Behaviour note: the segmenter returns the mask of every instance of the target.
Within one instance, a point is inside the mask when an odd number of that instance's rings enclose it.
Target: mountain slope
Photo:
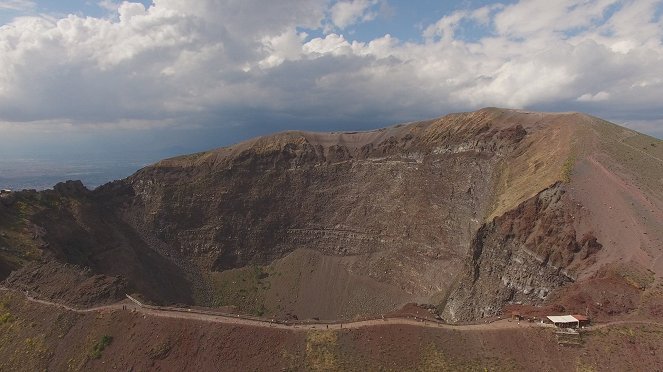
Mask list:
[[[41,194],[20,193],[0,207],[1,245],[13,247],[0,256],[0,269],[8,272],[22,266],[6,280],[12,286],[69,298],[68,288],[53,288],[29,261],[56,264],[72,263],[88,269],[102,283],[114,283],[157,303],[185,303],[206,306],[234,305],[241,311],[270,316],[345,318],[388,312],[410,301],[439,305],[448,320],[470,320],[499,313],[508,305],[552,306],[563,303],[569,309],[582,312],[595,298],[579,294],[579,283],[632,283],[634,271],[646,279],[633,297],[634,305],[615,308],[613,314],[624,314],[640,307],[656,308],[663,263],[663,203],[663,143],[617,126],[579,113],[537,113],[491,108],[367,132],[339,133],[286,132],[203,153],[164,160],[129,177],[89,192],[66,183]],[[75,283],[87,283],[89,276],[77,277]],[[635,271],[622,270],[617,264],[636,267]],[[122,293],[108,287],[105,293]]]
[[[663,252],[663,231],[660,227],[663,220],[663,153],[660,141],[592,117],[581,115],[573,123],[573,133],[569,140],[570,150],[556,184],[481,228],[472,244],[473,255],[467,260],[465,272],[446,303],[445,315],[448,320],[469,320],[501,313],[505,303],[545,306],[546,311],[588,312],[599,318],[612,315],[661,316],[663,267],[660,262]],[[514,306],[522,312],[532,311],[541,315],[546,313],[526,306]],[[556,196],[553,204],[541,197],[551,193]],[[546,298],[551,291],[555,295]]]

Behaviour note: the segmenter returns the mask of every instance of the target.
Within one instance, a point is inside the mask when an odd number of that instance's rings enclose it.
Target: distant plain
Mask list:
[[[0,188],[16,190],[29,189],[42,190],[52,188],[55,184],[64,180],[81,180],[90,190],[110,181],[127,177],[139,169],[151,163],[142,159],[138,161],[129,159],[111,160],[107,159],[91,160],[54,160],[22,158],[20,159],[0,159]]]

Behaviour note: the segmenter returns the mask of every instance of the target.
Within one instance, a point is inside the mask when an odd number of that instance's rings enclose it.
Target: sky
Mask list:
[[[224,146],[247,138],[289,129],[326,131],[370,129],[490,106],[545,111],[582,111],[663,139],[663,0],[529,0],[525,1],[339,0],[163,0],[145,1],[82,0],[62,1],[0,0],[0,156],[4,159],[32,157],[54,159],[109,158],[152,161],[168,156]]]

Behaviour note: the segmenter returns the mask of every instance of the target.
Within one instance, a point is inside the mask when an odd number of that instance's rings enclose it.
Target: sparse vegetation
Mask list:
[[[332,331],[313,331],[308,333],[306,341],[306,369],[313,371],[329,371],[340,370],[340,366],[337,353],[338,352],[337,348],[338,336],[336,332]]]
[[[422,352],[421,358],[421,362],[419,370],[424,371],[445,371],[450,370],[450,366],[443,353],[438,350],[433,344],[427,345]]]
[[[11,275],[17,288],[35,278],[37,297],[60,302],[62,292],[92,307],[109,288],[122,296],[124,286],[106,283],[106,275],[128,272],[129,288],[141,292],[155,304],[192,305],[190,316],[178,311],[171,319],[133,311],[94,311],[79,313],[24,300],[24,293],[6,294],[7,304],[0,308],[0,370],[88,370],[95,367],[123,370],[240,368],[246,370],[576,370],[650,370],[661,363],[661,334],[633,327],[591,332],[584,345],[561,347],[548,329],[534,330],[526,323],[513,330],[485,324],[472,331],[398,324],[387,319],[365,328],[345,327],[335,332],[315,324],[316,332],[297,325],[286,328],[273,324],[245,327],[242,322],[194,315],[197,306],[235,306],[242,313],[279,319],[358,319],[363,316],[388,313],[407,299],[431,297],[441,314],[449,288],[444,287],[462,267],[471,240],[481,238],[480,252],[508,253],[505,241],[541,260],[526,265],[520,256],[503,255],[506,262],[519,262],[508,275],[499,275],[500,263],[484,258],[495,280],[485,293],[505,286],[505,278],[540,299],[561,279],[539,285],[534,278],[560,273],[583,281],[584,262],[564,259],[578,253],[587,257],[599,247],[574,243],[580,231],[556,230],[573,219],[589,228],[598,227],[564,203],[549,208],[539,199],[522,209],[522,218],[491,221],[500,235],[488,235],[484,218],[504,215],[551,185],[573,182],[565,188],[578,190],[586,174],[594,186],[603,180],[589,172],[590,165],[601,165],[608,172],[621,167],[653,181],[633,183],[647,199],[660,188],[661,167],[657,167],[662,149],[637,138],[604,140],[614,153],[593,153],[603,139],[561,122],[549,127],[531,120],[526,135],[508,131],[511,121],[501,122],[502,113],[487,115],[485,125],[472,125],[472,116],[454,121],[414,125],[405,137],[377,134],[364,148],[358,146],[374,134],[345,135],[339,145],[332,137],[308,138],[287,134],[272,143],[268,136],[253,147],[197,154],[170,160],[80,198],[52,192],[17,195],[16,203],[0,208],[0,269],[7,273],[42,253],[44,259]],[[636,269],[630,266],[579,284],[564,311],[590,311],[598,323],[611,316],[650,319],[661,316],[661,294],[653,272]],[[629,220],[621,222],[631,231],[648,231],[651,243],[660,241],[650,214],[644,209],[632,228]],[[494,301],[473,290],[477,300],[465,308],[497,308],[505,299],[499,292]],[[632,255],[625,243],[617,251],[601,240],[607,251]],[[556,267],[543,271],[561,262],[573,262],[573,267]],[[86,283],[80,293],[71,283]],[[611,231],[613,226],[606,222],[600,231]],[[605,265],[597,259],[587,263]]]
[[[147,354],[150,359],[157,360],[161,360],[165,358],[169,353],[172,347],[171,341],[167,340],[155,345],[149,350]]]
[[[219,273],[212,273],[211,280],[215,291],[213,301],[213,306],[235,306],[241,311],[258,316],[262,316],[266,314],[268,310],[264,303],[265,292],[270,288],[269,278],[270,274],[266,268],[262,266],[250,266],[244,268],[224,271]]]
[[[616,275],[624,279],[625,282],[637,289],[644,290],[650,287],[654,283],[655,279],[654,273],[638,265],[631,264],[627,265],[623,264],[614,264],[603,269],[607,272],[612,272]]]
[[[99,359],[104,349],[111,344],[113,340],[113,336],[104,335],[93,345],[92,350],[90,354],[91,357],[95,359]]]
[[[562,167],[561,174],[561,180],[565,183],[570,183],[571,181],[571,177],[573,169],[575,165],[576,160],[576,156],[574,155],[570,155],[564,163]]]
[[[12,320],[12,316],[11,313],[8,312],[0,314],[0,325],[2,325],[8,323]]]
[[[0,325],[3,325],[8,323],[13,320],[12,319],[12,315],[10,311],[7,308],[4,302],[0,302]]]
[[[258,307],[259,308],[255,309],[254,315],[261,316],[265,315],[266,309],[265,305],[261,303]]]
[[[0,313],[0,325],[6,324],[12,320],[12,316],[11,313],[7,312],[3,312],[5,313]]]

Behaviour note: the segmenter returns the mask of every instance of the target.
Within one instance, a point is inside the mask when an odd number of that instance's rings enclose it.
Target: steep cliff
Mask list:
[[[135,292],[154,302],[220,306],[232,305],[255,315],[342,318],[384,313],[411,301],[446,305],[445,317],[450,320],[469,320],[496,314],[507,304],[549,304],[554,293],[595,277],[603,266],[617,262],[636,264],[660,277],[663,273],[663,187],[662,142],[579,113],[539,113],[491,108],[366,132],[321,133],[285,132],[202,153],[163,160],[126,178],[89,191],[76,182],[60,183],[52,191],[15,193],[0,202],[0,276],[9,286],[43,292],[45,296],[86,303],[111,301],[123,292]]]
[[[493,186],[500,162],[517,147],[527,134],[522,125],[499,119],[499,111],[489,111],[451,116],[442,119],[362,133],[340,133],[324,134],[289,132],[202,154],[166,160],[140,171],[127,180],[136,196],[129,207],[122,209],[122,215],[146,235],[158,240],[170,256],[181,262],[191,263],[203,271],[221,271],[253,265],[267,265],[301,249],[314,250],[326,256],[347,257],[342,264],[349,273],[367,277],[403,292],[393,303],[415,299],[425,300],[446,290],[465,254],[470,239],[487,214],[493,199]],[[201,302],[209,301],[213,294],[201,283]]]
[[[444,317],[450,321],[467,321],[501,314],[503,306],[508,303],[540,304],[556,289],[575,280],[575,271],[593,262],[592,257],[603,247],[590,232],[580,237],[574,226],[576,211],[565,195],[564,187],[557,183],[512,210],[481,227],[470,245],[471,249],[464,274],[460,276],[444,307]]]

